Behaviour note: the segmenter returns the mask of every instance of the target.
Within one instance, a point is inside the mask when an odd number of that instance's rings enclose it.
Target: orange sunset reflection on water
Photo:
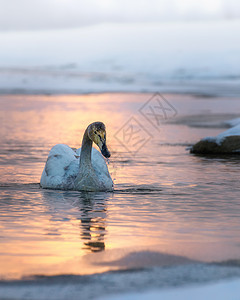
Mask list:
[[[215,135],[222,130],[218,128],[192,127],[185,123],[163,122],[159,128],[154,128],[142,114],[138,111],[151,95],[147,94],[102,94],[98,95],[63,95],[59,96],[27,95],[0,96],[1,107],[0,112],[1,122],[0,191],[1,195],[0,208],[1,247],[0,256],[1,276],[5,278],[18,278],[24,275],[39,274],[90,274],[129,267],[122,259],[130,253],[146,250],[181,255],[194,259],[207,261],[239,258],[239,206],[237,198],[239,164],[237,159],[211,159],[190,155],[186,149],[188,145],[204,136]],[[80,147],[84,129],[93,121],[103,121],[107,129],[107,143],[112,153],[108,166],[115,183],[115,191],[111,193],[83,193],[75,191],[57,191],[40,189],[39,184],[41,174],[49,151],[54,144],[63,143],[75,148]],[[193,99],[189,96],[168,95],[168,99],[178,112],[179,116],[197,111],[201,113],[201,99]],[[144,143],[131,141],[124,145],[123,132],[129,130],[124,127],[132,117],[142,127],[141,136]],[[130,264],[130,267],[148,266],[148,260]],[[162,263],[154,260],[153,265]],[[215,106],[209,102],[209,107]]]

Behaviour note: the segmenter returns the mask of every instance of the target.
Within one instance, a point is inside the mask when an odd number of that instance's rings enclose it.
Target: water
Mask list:
[[[187,147],[205,136],[216,135],[225,129],[222,121],[236,117],[240,107],[240,101],[235,98],[208,98],[179,95],[164,95],[178,114],[155,127],[138,111],[152,95],[148,94],[97,94],[73,96],[13,95],[1,95],[0,175],[0,275],[2,279],[17,279],[37,275],[52,276],[55,285],[62,281],[62,275],[75,274],[77,279],[71,276],[67,279],[70,283],[91,281],[89,286],[98,284],[97,280],[106,280],[105,285],[114,276],[116,291],[130,289],[130,285],[126,287],[128,275],[123,279],[122,273],[101,273],[110,271],[135,270],[135,289],[139,286],[174,285],[198,280],[209,280],[231,276],[239,276],[240,242],[239,232],[240,222],[239,184],[240,156],[206,157],[190,155]],[[39,185],[41,173],[50,148],[57,143],[64,143],[76,148],[80,146],[83,133],[87,125],[94,121],[103,121],[107,129],[107,143],[112,152],[109,162],[109,168],[115,183],[115,191],[111,193],[84,193],[73,191],[42,190]],[[122,129],[131,117],[143,130],[140,134],[146,143],[142,146],[129,140],[125,145],[121,144],[122,138]],[[18,284],[9,288],[12,294],[6,294],[7,287],[1,283],[0,290],[3,295],[17,296]],[[213,262],[224,263],[221,267],[207,265]],[[205,270],[201,279],[198,275],[200,270]],[[150,284],[148,277],[158,278]],[[185,279],[178,279],[186,273]],[[32,290],[31,299],[36,291]],[[30,277],[37,281],[39,277]],[[100,289],[100,293],[104,293],[104,289]],[[121,282],[122,288],[116,283]]]

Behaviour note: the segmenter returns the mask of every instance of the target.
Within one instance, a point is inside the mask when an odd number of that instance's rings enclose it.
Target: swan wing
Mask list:
[[[68,145],[61,144],[56,145],[50,150],[47,161],[44,168],[41,179],[40,184],[43,188],[62,189],[73,189],[74,179],[77,177],[79,161],[76,157],[76,153]]]

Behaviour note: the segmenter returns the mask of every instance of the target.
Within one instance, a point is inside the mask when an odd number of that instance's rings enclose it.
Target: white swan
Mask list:
[[[67,145],[61,144],[56,145],[50,150],[46,164],[42,174],[40,184],[42,188],[68,190],[91,191],[113,191],[113,183],[103,156],[110,158],[110,153],[107,148],[106,143],[106,136],[105,125],[101,122],[94,122],[87,127],[84,134],[82,144],[82,148],[79,148],[76,152]],[[91,146],[93,142],[98,146],[101,151],[101,153]]]

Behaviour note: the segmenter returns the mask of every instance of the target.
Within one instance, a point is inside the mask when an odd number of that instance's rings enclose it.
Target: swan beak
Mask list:
[[[111,155],[107,147],[105,142],[103,142],[101,147],[99,147],[103,156],[107,158],[109,158]]]

